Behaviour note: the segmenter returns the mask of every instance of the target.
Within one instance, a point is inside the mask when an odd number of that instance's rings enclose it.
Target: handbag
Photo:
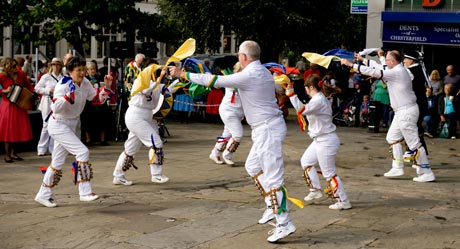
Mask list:
[[[441,125],[441,130],[439,134],[439,138],[449,138],[449,122],[447,121],[445,122]]]

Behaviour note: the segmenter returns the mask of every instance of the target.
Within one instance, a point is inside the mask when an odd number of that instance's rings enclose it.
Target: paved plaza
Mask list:
[[[116,186],[112,184],[112,171],[123,144],[114,142],[108,147],[90,147],[90,156],[94,171],[93,190],[102,197],[91,203],[79,202],[77,188],[72,182],[71,167],[72,157],[68,157],[61,181],[54,189],[57,208],[46,208],[33,201],[43,177],[38,167],[50,164],[50,156],[38,157],[35,152],[19,153],[26,161],[6,164],[2,160],[0,166],[0,248],[107,248],[114,249],[131,248],[136,249],[159,248],[235,248],[239,249],[276,248],[338,248],[342,249],[375,248],[460,248],[460,140],[440,139],[428,139],[429,157],[437,179],[431,183],[417,183],[412,181],[416,171],[408,165],[405,169],[406,174],[396,179],[386,179],[383,175],[391,165],[384,129],[379,133],[369,133],[367,129],[360,128],[338,127],[338,134],[342,143],[337,159],[338,174],[342,179],[353,206],[351,210],[339,211],[327,209],[331,201],[326,199],[301,209],[290,203],[291,215],[298,231],[276,244],[266,242],[267,232],[274,227],[267,224],[262,225],[256,224],[264,210],[263,200],[244,168],[244,162],[251,144],[250,129],[246,124],[244,138],[234,158],[236,166],[218,165],[208,159],[214,140],[222,131],[223,125],[194,122],[187,124],[169,120],[166,124],[171,135],[164,147],[165,153],[164,173],[171,178],[170,182],[160,185],[150,182],[147,154],[147,147],[134,157],[139,170],[130,169],[126,176],[136,184],[132,186]],[[300,132],[295,115],[290,115],[287,119],[288,131],[284,148],[285,170],[285,181],[290,197],[301,199],[308,193],[299,162],[301,155],[311,141],[306,134]],[[323,178],[322,187],[327,187]]]

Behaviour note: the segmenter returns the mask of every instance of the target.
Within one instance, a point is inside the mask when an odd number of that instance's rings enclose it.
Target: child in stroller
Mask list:
[[[333,122],[337,125],[343,125],[349,127],[353,126],[355,122],[355,118],[356,106],[355,107],[353,98],[349,98],[351,99],[344,100],[340,103],[333,116]]]
[[[360,123],[362,128],[368,127],[369,123],[369,97],[368,95],[364,95],[363,98],[363,102],[361,103],[360,114]]]

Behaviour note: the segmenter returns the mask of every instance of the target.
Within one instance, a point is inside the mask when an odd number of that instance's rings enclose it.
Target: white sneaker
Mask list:
[[[329,206],[330,209],[337,210],[342,210],[351,209],[352,207],[351,203],[347,200],[348,201],[339,201]]]
[[[384,173],[384,176],[387,177],[395,177],[404,175],[404,169],[402,168],[391,168],[388,172]]]
[[[273,213],[273,209],[271,207],[267,207],[265,210],[261,219],[259,219],[258,223],[260,224],[264,224],[271,220],[275,218],[275,214]]]
[[[224,151],[223,154],[222,158],[225,163],[229,165],[234,165],[235,163],[233,162],[231,157],[227,151]]]
[[[308,202],[318,199],[322,198],[323,196],[322,192],[318,190],[314,191],[310,191],[310,193],[303,199]]]
[[[272,243],[284,238],[288,236],[296,231],[296,227],[291,223],[293,222],[289,222],[285,224],[277,224],[277,225],[272,235],[267,238],[267,242],[268,241]]]
[[[209,158],[215,162],[217,164],[223,164],[224,162],[220,156],[215,156],[212,152],[209,156]]]
[[[169,178],[167,176],[163,175],[152,175],[151,180],[152,182],[161,184],[164,183],[168,182],[169,180]]]
[[[93,201],[99,198],[100,197],[96,194],[94,193],[89,194],[91,195],[81,195],[80,197],[80,201],[88,202]]]
[[[126,179],[125,176],[121,176],[123,177],[114,177],[113,182],[114,185],[122,185],[129,186],[133,184],[133,182]]]
[[[46,207],[52,208],[57,206],[57,204],[55,203],[53,198],[48,198],[48,199],[38,194],[37,194],[34,200],[39,203]]]
[[[418,182],[430,182],[435,181],[435,176],[433,172],[428,172],[430,173],[425,173],[421,174],[416,177],[413,178],[413,181]]]

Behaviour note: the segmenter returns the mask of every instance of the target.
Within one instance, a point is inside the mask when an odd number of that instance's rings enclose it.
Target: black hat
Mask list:
[[[418,59],[420,56],[419,52],[415,51],[407,51],[404,55],[405,58],[407,58],[411,59],[415,61],[418,61]]]

